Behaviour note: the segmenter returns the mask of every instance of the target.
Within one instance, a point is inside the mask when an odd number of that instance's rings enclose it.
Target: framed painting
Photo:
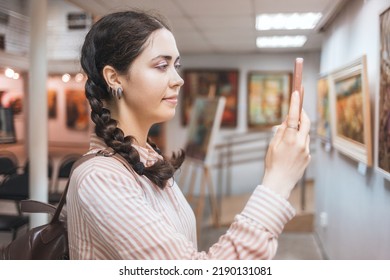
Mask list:
[[[0,144],[9,143],[16,143],[16,136],[14,122],[14,112],[12,108],[11,107],[7,108],[0,106]]]
[[[55,119],[57,116],[57,94],[56,90],[52,89],[48,89],[47,95],[48,101],[47,99],[48,105],[48,118],[51,119]]]
[[[331,74],[332,108],[332,126],[333,146],[342,153],[368,166],[372,166],[371,124],[370,123],[370,103],[368,87],[366,64],[366,56],[365,55],[343,68],[334,72]]]
[[[74,130],[80,131],[84,131],[88,129],[89,121],[89,113],[88,104],[85,96],[84,89],[65,89],[66,101],[66,124],[69,129]]]
[[[204,70],[198,69],[186,69],[183,76],[185,82],[183,87],[182,110],[182,125],[187,125],[191,112],[194,101],[197,97],[206,97],[210,98],[219,97],[225,97],[226,102],[222,117],[221,127],[236,127],[237,123],[238,91],[238,70],[220,69],[208,69]]]
[[[376,157],[376,167],[390,180],[390,8],[389,8],[380,15],[380,77],[379,98],[377,106],[377,110],[378,116],[377,120],[376,145],[377,156]]]
[[[202,162],[208,166],[211,162],[211,154],[213,150],[215,135],[218,134],[221,124],[226,100],[225,97],[220,97],[212,99],[201,97],[195,99],[191,114],[189,121],[189,125],[187,139],[185,147],[186,157]]]
[[[327,141],[331,141],[331,129],[330,116],[329,82],[329,78],[326,76],[321,76],[317,81],[317,125],[316,129],[317,135],[321,140]]]
[[[163,154],[165,153],[165,146],[166,140],[165,142],[166,137],[165,132],[165,123],[157,123],[153,125],[152,126],[148,133],[148,138],[155,144],[156,144]]]
[[[254,71],[248,74],[248,119],[248,128],[268,128],[282,122],[287,114],[288,110],[288,105],[290,97],[291,87],[291,81],[292,73],[275,73]]]

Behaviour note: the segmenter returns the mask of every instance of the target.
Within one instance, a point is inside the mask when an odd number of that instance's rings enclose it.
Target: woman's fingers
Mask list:
[[[300,101],[299,92],[295,90],[292,94],[290,104],[288,116],[286,124],[285,135],[286,139],[289,141],[293,141],[293,140],[296,136],[299,128],[299,124],[300,112],[299,113],[300,107]]]
[[[287,126],[288,128],[293,127],[297,127],[299,124],[299,120],[300,114],[299,110],[300,106],[300,98],[299,93],[298,91],[294,91],[292,94],[290,104],[287,122]]]
[[[277,145],[282,140],[286,127],[286,122],[284,121],[283,123],[278,126],[277,127],[276,131],[274,135],[273,139],[272,139],[270,144],[273,145]]]
[[[308,135],[310,131],[310,120],[305,111],[306,110],[302,110],[301,114],[299,130],[299,134],[303,136],[301,137],[306,137],[307,133]]]

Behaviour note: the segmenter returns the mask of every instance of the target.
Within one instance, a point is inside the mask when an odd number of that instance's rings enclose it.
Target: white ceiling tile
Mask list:
[[[167,19],[168,23],[170,26],[173,32],[174,33],[180,31],[193,31],[194,29],[194,25],[191,21],[184,17],[180,17],[174,16],[176,17],[171,17]]]
[[[311,31],[255,31],[255,15],[262,12],[274,13],[279,12],[322,12],[324,16],[319,25],[324,25],[340,7],[344,3],[349,0],[221,0],[105,0],[66,0],[89,12],[100,15],[108,13],[114,10],[125,10],[131,8],[139,8],[149,10],[156,10],[161,14],[166,17],[176,38],[180,51],[188,53],[195,52],[239,52],[252,51],[257,35],[297,35],[304,34],[308,36],[308,40],[304,47],[298,50],[320,49],[322,36],[317,30]],[[260,50],[264,52],[273,50]]]
[[[248,28],[255,29],[255,18],[251,16],[232,16],[228,17],[224,16],[215,17],[203,16],[205,17],[196,16],[192,18],[192,19],[196,26],[202,29],[209,30],[226,30],[232,28]]]
[[[252,8],[252,0],[231,0],[229,1],[223,0],[171,0],[174,2],[187,14],[191,16],[219,16],[242,15],[249,15],[253,14]]]
[[[324,10],[328,6],[330,2],[334,2],[338,0],[301,0],[297,1],[275,0],[254,0],[254,7],[256,13],[277,13],[300,12],[320,12]]]

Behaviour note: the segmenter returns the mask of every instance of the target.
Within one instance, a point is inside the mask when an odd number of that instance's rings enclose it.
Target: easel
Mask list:
[[[194,202],[194,194],[197,171],[201,170],[200,178],[199,197],[195,206],[194,209],[197,226],[197,235],[199,240],[200,236],[202,223],[203,219],[205,202],[206,193],[206,189],[207,189],[210,201],[210,206],[212,218],[212,223],[215,227],[219,227],[219,211],[216,196],[214,189],[214,185],[212,181],[211,173],[210,167],[202,161],[196,159],[190,158],[186,158],[182,171],[180,175],[179,184],[181,186],[185,186],[185,181],[189,172],[190,172],[190,179],[188,191],[186,195],[187,200],[191,206]]]
[[[214,139],[219,130],[226,99],[225,97],[212,98],[215,91],[215,86],[210,86],[209,98],[205,98],[199,97],[195,100],[191,114],[189,125],[189,131],[186,148],[186,158],[179,181],[180,186],[184,187],[188,172],[189,166],[193,167],[190,177],[190,184],[187,196],[189,204],[193,203],[194,197],[194,191],[197,172],[199,169],[201,177],[199,191],[199,198],[194,209],[197,226],[196,225],[198,241],[200,236],[205,202],[206,190],[207,188],[210,199],[212,218],[214,225],[218,225],[218,213],[217,202],[211,176],[210,168],[212,159],[212,152],[214,149]]]

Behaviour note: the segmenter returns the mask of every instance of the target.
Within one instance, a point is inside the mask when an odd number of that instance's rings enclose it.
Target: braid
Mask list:
[[[104,17],[95,24],[88,33],[82,48],[81,63],[83,70],[87,73],[88,79],[85,85],[86,96],[91,107],[91,118],[95,125],[95,132],[97,136],[103,139],[107,146],[111,148],[128,162],[139,175],[144,175],[161,189],[165,187],[168,180],[173,177],[174,172],[178,169],[184,160],[184,152],[182,151],[168,159],[163,156],[163,159],[158,161],[151,166],[145,167],[140,160],[140,156],[133,144],[136,140],[131,136],[125,136],[122,130],[118,127],[118,123],[115,119],[111,118],[111,113],[108,109],[104,107],[103,100],[109,100],[113,98],[108,89],[108,86],[103,76],[103,68],[107,65],[111,65],[120,73],[125,73],[129,68],[132,62],[141,52],[145,43],[151,34],[156,30],[163,28],[170,29],[159,19],[144,13],[132,12],[119,12]],[[151,143],[148,139],[148,142],[160,155],[161,153],[155,144]],[[130,48],[129,43],[130,41],[132,45]]]

